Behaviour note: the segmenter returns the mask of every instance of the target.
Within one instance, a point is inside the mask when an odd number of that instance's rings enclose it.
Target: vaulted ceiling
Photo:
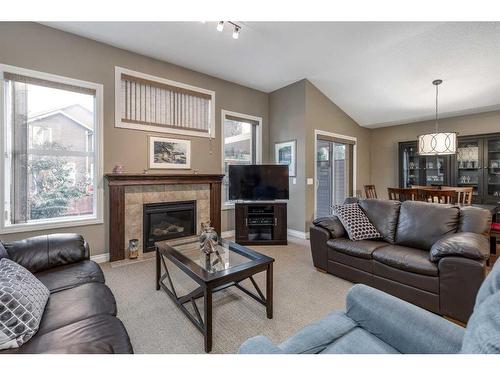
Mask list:
[[[500,23],[490,22],[435,23],[425,22],[236,22],[242,25],[239,40],[231,38],[232,29],[227,24],[222,33],[217,31],[215,22],[51,22],[46,25],[231,81],[263,91],[270,92],[304,78],[309,80],[359,124],[370,128],[431,119],[434,114],[435,93],[431,81],[437,78],[445,80],[440,89],[440,111],[443,117],[500,109]]]

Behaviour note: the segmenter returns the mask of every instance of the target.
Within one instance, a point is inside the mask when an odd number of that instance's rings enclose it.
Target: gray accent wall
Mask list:
[[[315,129],[357,138],[357,189],[362,189],[363,184],[368,184],[370,180],[370,129],[361,127],[328,98],[308,80],[302,80],[270,93],[270,158],[274,161],[274,143],[297,139],[297,176],[295,185],[290,180],[290,200],[288,206],[288,227],[302,233],[307,232],[314,215],[314,185],[307,185],[307,178],[314,178]]]
[[[275,158],[275,143],[293,140],[297,140],[296,150],[297,154],[296,165],[296,183],[293,185],[293,178],[290,178],[290,199],[287,207],[288,215],[288,228],[301,232],[305,232],[304,220],[305,216],[306,200],[306,162],[305,158],[306,152],[306,121],[305,117],[306,111],[305,107],[306,103],[305,94],[306,80],[302,80],[270,93],[269,101],[270,109],[270,130],[269,134],[270,140],[270,158],[274,164]]]

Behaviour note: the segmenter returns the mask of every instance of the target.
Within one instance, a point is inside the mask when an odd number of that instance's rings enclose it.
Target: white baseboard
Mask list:
[[[229,230],[231,231],[227,231],[221,232],[221,238],[225,238],[234,237],[235,233],[235,230]]]
[[[109,260],[109,253],[104,254],[94,255],[90,257],[91,260],[97,263],[101,263],[108,262]]]
[[[309,239],[309,232],[303,232],[296,230],[291,229],[287,229],[287,233],[289,236],[296,237],[302,239]]]

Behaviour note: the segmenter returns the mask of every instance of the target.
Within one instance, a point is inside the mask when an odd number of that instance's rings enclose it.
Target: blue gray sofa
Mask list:
[[[478,293],[473,312],[466,329],[426,310],[371,287],[361,284],[354,285],[347,295],[346,312],[340,311],[333,312],[322,319],[304,328],[281,344],[277,346],[264,336],[257,336],[249,339],[240,346],[239,353],[249,354],[376,354],[408,353],[413,354],[500,353],[500,260],[483,283]]]

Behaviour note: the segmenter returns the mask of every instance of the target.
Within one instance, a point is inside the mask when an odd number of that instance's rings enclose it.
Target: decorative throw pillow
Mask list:
[[[0,349],[16,348],[19,347],[29,340],[37,331],[47,302],[49,297],[49,291],[36,277],[23,267],[9,259],[4,258],[0,260]]]
[[[349,238],[355,241],[359,240],[381,238],[382,236],[372,224],[356,202],[351,204],[335,205],[333,207],[334,214],[339,218],[348,234]]]

